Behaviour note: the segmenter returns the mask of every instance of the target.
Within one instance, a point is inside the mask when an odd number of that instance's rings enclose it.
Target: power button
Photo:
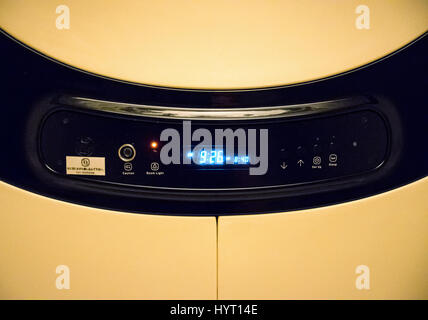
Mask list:
[[[119,148],[118,153],[120,159],[126,162],[132,161],[134,159],[136,155],[136,151],[133,145],[129,144],[124,144]]]

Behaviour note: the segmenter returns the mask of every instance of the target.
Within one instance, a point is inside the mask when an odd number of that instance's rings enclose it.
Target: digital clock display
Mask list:
[[[249,164],[249,158],[247,155],[241,156],[236,155],[228,156],[224,154],[223,150],[212,150],[208,151],[203,149],[199,152],[195,154],[195,153],[191,152],[187,154],[188,157],[193,159],[193,162],[199,165],[226,165],[224,164],[233,165],[242,165]]]

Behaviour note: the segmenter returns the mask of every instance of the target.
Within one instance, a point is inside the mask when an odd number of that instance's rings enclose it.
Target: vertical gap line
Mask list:
[[[219,220],[219,216],[216,216],[216,300],[220,299],[219,298],[219,236],[218,238],[219,232],[219,223],[218,225]]]

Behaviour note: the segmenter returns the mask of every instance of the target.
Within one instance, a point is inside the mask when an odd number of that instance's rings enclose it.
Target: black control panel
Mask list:
[[[190,189],[222,189],[261,188],[327,181],[366,173],[381,167],[388,155],[389,141],[388,125],[380,114],[368,108],[344,112],[321,114],[317,116],[247,121],[191,121],[190,136],[186,138],[183,121],[116,115],[108,113],[74,109],[61,109],[51,112],[45,119],[41,127],[39,138],[39,149],[41,158],[46,167],[58,174],[74,179],[80,179],[140,187]],[[214,138],[217,129],[223,130],[230,129],[234,133],[240,132],[246,140],[246,149],[226,150],[226,140],[224,147],[212,142],[206,149],[196,148],[198,141],[192,141],[192,137],[198,129],[208,130]],[[161,134],[165,129],[173,129],[179,136],[179,147],[175,146],[176,155],[174,163],[165,164],[161,156],[162,150],[171,140],[162,141]],[[251,131],[255,134],[255,159],[249,149]],[[250,174],[250,168],[259,168],[257,174]],[[262,130],[267,134],[267,140],[262,139]],[[263,160],[255,161],[263,155]],[[237,136],[234,141],[237,146]],[[267,148],[262,144],[267,142]],[[261,168],[266,167],[265,173]]]
[[[426,81],[428,38],[423,36],[405,48],[362,68],[317,81],[281,87],[236,91],[181,90],[132,84],[105,78],[71,68],[37,54],[2,33],[0,43],[4,57],[0,63],[3,76],[6,80],[0,88],[5,114],[0,120],[1,144],[5,154],[0,159],[0,181],[43,196],[86,206],[127,212],[170,215],[207,216],[272,213],[321,207],[365,198],[395,189],[426,177],[428,172],[427,149],[423,147],[427,134]],[[224,163],[224,150],[218,149],[215,157],[206,154],[205,160],[190,164],[162,164],[159,154],[167,142],[159,140],[159,134],[166,128],[175,128],[183,139],[182,121],[163,118],[152,112],[152,118],[142,116],[139,112],[143,106],[149,107],[146,111],[159,111],[150,107],[158,106],[173,114],[178,109],[228,110],[232,112],[283,106],[286,112],[282,118],[256,119],[245,111],[239,121],[207,120],[192,116],[193,131],[199,128],[214,130],[218,128],[244,129],[247,135],[249,129],[268,129],[268,169],[265,175],[249,175],[249,169],[254,166],[245,157],[232,164]]]

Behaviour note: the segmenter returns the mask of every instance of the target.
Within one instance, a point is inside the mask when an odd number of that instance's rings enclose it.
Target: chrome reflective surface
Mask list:
[[[289,105],[262,107],[240,108],[207,108],[173,107],[133,104],[120,102],[106,101],[82,97],[64,95],[58,98],[58,102],[64,105],[118,114],[155,118],[170,119],[193,120],[240,120],[281,118],[322,113],[343,108],[347,108],[371,102],[368,98],[363,96],[311,103]]]

